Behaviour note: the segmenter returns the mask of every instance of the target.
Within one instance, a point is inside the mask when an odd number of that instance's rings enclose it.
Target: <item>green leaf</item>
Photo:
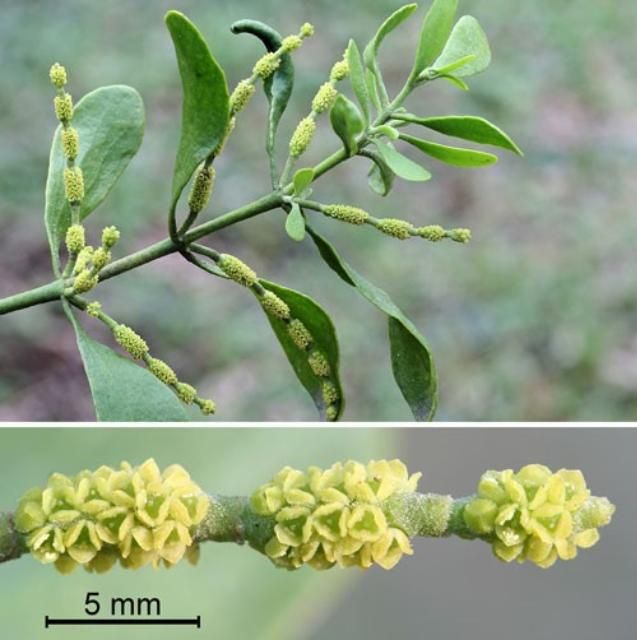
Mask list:
[[[370,187],[374,192],[383,197],[388,195],[392,188],[395,175],[389,166],[384,160],[380,154],[372,150],[366,149],[360,152],[360,155],[371,159],[373,163],[368,174],[368,183]]]
[[[268,126],[266,141],[266,150],[270,156],[274,152],[276,132],[293,90],[294,80],[294,68],[291,55],[286,53],[281,56],[279,66],[273,75],[266,79],[263,84],[265,93],[269,104]],[[273,52],[280,48],[282,40],[281,35],[275,29],[260,21],[246,19],[235,22],[231,27],[231,31],[236,34],[249,33],[259,38],[269,52]]]
[[[470,89],[467,83],[460,78],[453,75],[447,74],[439,74],[438,77],[446,80],[458,88],[464,91],[469,91]]]
[[[399,138],[399,131],[390,125],[385,124],[374,128],[374,131],[380,133],[385,136],[391,140],[395,140]]]
[[[289,237],[294,240],[299,242],[303,240],[305,236],[305,220],[298,203],[294,202],[291,207],[290,211],[286,217],[285,229]]]
[[[417,4],[413,3],[401,7],[389,16],[380,26],[372,40],[368,43],[363,52],[363,60],[368,70],[368,90],[378,109],[382,106],[376,103],[375,97],[381,95],[386,104],[388,101],[387,93],[383,82],[382,74],[377,61],[377,57],[380,46],[387,35],[405,21],[417,8]]]
[[[469,168],[477,168],[487,166],[496,163],[498,159],[494,154],[468,149],[448,146],[420,139],[407,134],[400,134],[400,139],[414,146],[426,154],[430,155],[438,160],[455,166]]]
[[[432,65],[443,49],[451,32],[458,5],[458,0],[434,0],[423,21],[415,61],[408,80],[412,83],[424,69]]]
[[[139,148],[143,137],[145,119],[143,102],[137,91],[127,86],[115,85],[100,88],[84,96],[76,105],[72,123],[80,137],[80,148],[76,163],[83,170],[85,186],[85,196],[80,206],[80,216],[83,220],[104,200]],[[54,134],[50,155],[48,175],[46,186],[45,223],[54,269],[57,274],[60,266],[59,249],[71,220],[70,208],[65,197],[63,175],[66,164],[61,145],[61,126]]]
[[[293,178],[294,195],[299,196],[303,195],[314,179],[314,170],[311,168],[303,168],[296,171]]]
[[[380,153],[383,159],[395,174],[406,180],[413,181],[426,181],[431,178],[431,174],[421,166],[397,151],[391,146],[379,140],[375,139],[373,141]]]
[[[334,248],[308,224],[307,229],[326,264],[347,283],[357,289],[360,294],[379,309],[389,316],[389,326],[390,348],[393,374],[399,388],[417,421],[431,420],[434,416],[437,404],[437,379],[435,367],[427,342],[414,325],[395,304],[386,292],[371,283],[357,272],[337,254]]]
[[[181,133],[173,177],[171,211],[175,210],[177,202],[182,192],[198,165],[217,147],[224,137],[229,117],[229,97],[225,74],[211,54],[204,38],[192,22],[178,11],[169,11],[164,18],[173,41],[182,83],[183,96]]]
[[[462,16],[454,27],[448,41],[438,59],[433,63],[432,67],[443,72],[444,68],[448,68],[467,56],[475,56],[463,65],[454,70],[454,76],[461,77],[468,77],[482,72],[489,66],[491,59],[491,53],[487,37],[477,20],[471,16]]]
[[[385,37],[406,20],[417,8],[417,4],[413,3],[404,5],[391,14],[381,25],[372,39],[365,48],[363,54],[363,58],[366,65],[369,69],[374,70],[377,66],[377,56],[379,48]]]
[[[339,93],[330,111],[330,121],[335,132],[342,141],[349,156],[354,155],[358,149],[357,136],[364,130],[365,125],[359,110],[353,102],[343,95]]]
[[[347,50],[346,55],[349,66],[350,74],[350,80],[355,94],[362,109],[365,123],[370,122],[370,114],[369,109],[370,99],[368,94],[364,67],[363,66],[360,53],[355,41],[350,39]]]
[[[339,375],[339,347],[333,323],[325,311],[314,301],[306,295],[265,280],[260,280],[261,285],[281,298],[290,308],[291,316],[303,322],[312,335],[314,348],[322,353],[326,358],[331,370],[330,380],[336,387],[340,400],[337,406],[338,413],[337,418],[341,416],[344,408],[344,398]],[[266,314],[271,325],[298,379],[311,396],[319,412],[321,419],[325,419],[326,406],[322,394],[322,384],[325,379],[318,376],[313,372],[308,363],[308,353],[300,350],[290,338],[284,321],[270,315]]]
[[[446,135],[482,144],[491,145],[506,149],[523,157],[523,153],[516,143],[501,129],[484,118],[473,116],[461,116],[453,115],[421,118],[410,114],[396,114],[395,118],[403,121],[421,125],[438,132]]]
[[[365,71],[365,77],[367,85],[368,93],[370,97],[371,102],[379,112],[382,110],[382,105],[380,97],[379,92],[380,87],[377,78],[371,70],[367,69]]]
[[[98,421],[120,422],[127,421],[139,422],[184,421],[189,420],[185,407],[174,393],[147,370],[90,337],[78,322],[68,304],[64,302],[65,311],[75,330],[77,342],[88,379]]]

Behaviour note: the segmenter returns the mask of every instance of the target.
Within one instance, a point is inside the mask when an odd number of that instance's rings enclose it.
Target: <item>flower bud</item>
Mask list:
[[[457,228],[449,231],[448,235],[453,241],[461,243],[468,243],[471,238],[471,230],[464,228]]]
[[[316,130],[316,122],[311,116],[307,116],[300,121],[295,130],[290,141],[289,148],[291,156],[296,158],[303,154],[310,144]]]
[[[266,79],[274,73],[280,64],[280,59],[272,52],[268,52],[261,57],[256,63],[253,69],[253,74],[258,76],[263,79]]]
[[[114,337],[117,343],[135,359],[142,359],[149,351],[149,347],[145,340],[129,327],[120,323],[113,330]]]
[[[55,96],[54,101],[54,108],[57,119],[64,124],[66,124],[71,121],[74,111],[72,97],[70,94],[66,93],[61,96]]]
[[[289,53],[296,50],[301,47],[302,43],[302,37],[295,35],[289,35],[282,39],[281,47],[285,52]]]
[[[308,358],[308,363],[313,372],[318,376],[323,377],[328,377],[330,374],[330,367],[328,362],[324,354],[319,351],[313,351]]]
[[[314,33],[314,27],[311,23],[307,22],[306,21],[301,27],[299,32],[302,38],[304,38],[311,37]]]
[[[63,152],[66,158],[70,160],[75,160],[79,152],[79,135],[76,129],[72,127],[68,127],[62,130],[61,137]]]
[[[66,85],[67,81],[67,74],[65,68],[57,62],[50,67],[49,76],[52,83],[56,88],[61,89]]]
[[[111,253],[103,247],[98,247],[94,252],[92,256],[92,261],[94,269],[98,271],[104,268],[111,260]]]
[[[332,68],[330,74],[330,80],[334,82],[343,80],[348,77],[349,73],[349,65],[346,60],[342,60],[335,63]]]
[[[188,405],[193,403],[197,395],[197,390],[192,386],[186,383],[178,382],[176,385],[177,394],[181,401]]]
[[[177,384],[178,380],[177,376],[171,367],[163,361],[157,358],[149,357],[146,361],[148,368],[154,376],[167,385],[173,386]]]
[[[110,226],[102,229],[101,241],[103,248],[110,249],[116,245],[120,238],[120,233],[118,229],[114,226]]]
[[[70,204],[75,205],[79,204],[84,197],[84,182],[82,170],[78,167],[64,168],[64,185],[66,197]]]
[[[267,313],[282,320],[288,320],[290,317],[290,310],[288,305],[275,294],[267,290],[260,299],[261,304]]]
[[[215,177],[215,169],[211,166],[206,167],[203,163],[197,171],[195,177],[189,197],[188,202],[190,211],[194,213],[198,213],[204,209],[208,203],[213,189]]]
[[[325,82],[319,89],[313,99],[312,104],[312,110],[317,113],[321,113],[330,109],[336,99],[338,92],[332,84],[331,82]]]
[[[70,254],[78,254],[85,246],[85,230],[83,226],[79,224],[72,224],[67,230],[65,240],[67,249]]]
[[[432,242],[437,242],[441,240],[446,237],[447,233],[441,226],[437,225],[429,225],[415,229],[415,233],[419,236],[423,238]]]
[[[73,282],[73,293],[85,293],[93,289],[98,283],[99,279],[97,275],[92,273],[92,271],[88,269],[84,269],[78,273]]]
[[[335,219],[355,225],[361,225],[367,222],[370,216],[367,212],[359,208],[347,205],[339,204],[332,204],[330,205],[325,205],[322,209],[323,213]]]
[[[326,405],[331,405],[337,403],[339,399],[339,395],[337,390],[334,384],[329,381],[324,381],[322,387],[322,393],[323,399]]]
[[[202,413],[207,416],[215,413],[216,407],[215,403],[211,400],[207,399],[204,399],[199,401],[199,406]]]
[[[94,248],[91,246],[85,246],[78,254],[76,260],[75,265],[73,270],[74,274],[77,274],[84,270],[91,263],[94,251]]]
[[[380,219],[375,226],[380,231],[395,238],[403,240],[408,239],[414,231],[414,227],[411,223],[398,219],[386,218],[384,219]]]
[[[254,94],[256,89],[255,84],[247,80],[242,80],[237,84],[230,97],[230,104],[232,113],[238,113],[244,109]]]
[[[234,256],[227,254],[221,254],[218,265],[227,276],[234,281],[243,286],[250,287],[256,284],[258,280],[256,273],[242,261]]]
[[[97,318],[100,315],[102,307],[99,301],[95,301],[88,304],[86,308],[86,312],[89,316]]]
[[[293,319],[287,326],[288,332],[292,340],[297,347],[302,350],[306,350],[309,348],[313,341],[312,335],[301,321],[297,319]]]

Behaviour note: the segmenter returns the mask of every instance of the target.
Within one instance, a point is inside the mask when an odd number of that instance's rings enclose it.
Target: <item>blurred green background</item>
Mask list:
[[[582,468],[593,494],[607,496],[618,506],[613,522],[602,530],[599,543],[570,562],[559,562],[546,572],[532,565],[507,565],[495,559],[486,543],[448,539],[415,539],[415,556],[405,558],[393,569],[311,571],[309,567],[292,573],[274,568],[267,559],[246,547],[209,543],[202,545],[200,563],[194,568],[186,563],[169,570],[127,571],[117,568],[100,577],[79,570],[66,577],[28,557],[0,565],[0,636],[13,639],[108,639],[115,637],[113,627],[43,629],[43,617],[82,617],[86,592],[98,591],[102,602],[111,597],[161,597],[164,616],[182,617],[203,616],[203,630],[162,627],[120,627],[116,632],[120,640],[160,640],[171,638],[286,640],[367,640],[380,638],[454,640],[461,638],[484,640],[559,638],[563,640],[633,640],[637,617],[634,601],[637,584],[637,556],[634,551],[637,524],[635,450],[637,446],[637,431],[606,429],[340,429],[0,429],[0,510],[12,510],[24,490],[44,482],[51,471],[71,474],[103,464],[117,465],[123,458],[136,465],[153,455],[161,466],[179,462],[205,490],[227,494],[247,494],[287,464],[303,468],[310,464],[326,466],[338,460],[401,457],[412,472],[423,471],[419,490],[463,496],[473,492],[481,474],[488,469],[516,468],[534,461],[553,467]]]
[[[366,183],[367,162],[357,158],[321,181],[314,192],[318,200],[357,204],[379,215],[403,217],[415,222],[470,227],[475,237],[469,246],[394,241],[368,229],[351,229],[323,219],[316,222],[354,267],[388,291],[430,340],[438,366],[441,388],[439,420],[620,420],[637,416],[637,270],[634,265],[637,219],[634,214],[637,113],[637,59],[633,53],[637,4],[578,0],[524,2],[464,0],[460,9],[478,16],[491,40],[495,60],[487,73],[472,79],[468,95],[440,81],[414,94],[407,106],[418,114],[468,113],[488,117],[508,131],[526,151],[525,160],[506,154],[494,168],[470,171],[427,162],[435,178],[425,185],[400,182],[386,201],[369,192]],[[55,59],[69,67],[71,92],[77,97],[101,84],[126,83],[140,90],[148,112],[144,146],[113,193],[88,222],[91,235],[113,222],[125,232],[118,256],[163,238],[180,114],[179,80],[171,42],[161,20],[166,9],[178,7],[198,23],[233,85],[247,74],[262,49],[254,37],[230,35],[229,24],[243,16],[266,20],[286,34],[308,19],[316,25],[316,35],[296,54],[297,90],[282,126],[282,146],[351,35],[364,45],[384,16],[400,5],[392,0],[285,2],[280,0],[93,2],[3,1],[0,19],[1,96],[0,197],[0,296],[50,280],[49,257],[41,218],[49,143],[55,125],[47,69]],[[312,404],[296,381],[264,317],[246,292],[198,271],[176,256],[103,284],[99,295],[109,313],[146,335],[154,351],[219,404],[219,416],[228,420],[313,418]],[[411,416],[392,380],[388,362],[385,319],[325,268],[309,240],[300,245],[287,239],[279,211],[217,234],[213,246],[240,256],[266,277],[309,293],[330,312],[339,330],[349,420],[407,420]],[[86,419],[94,416],[72,334],[60,311],[49,305],[0,319],[0,419]],[[268,189],[263,144],[264,101],[261,95],[250,106],[218,166],[218,184],[209,216],[234,208]],[[384,44],[381,67],[395,92],[411,66],[422,9]],[[307,160],[318,160],[339,144],[325,121]]]

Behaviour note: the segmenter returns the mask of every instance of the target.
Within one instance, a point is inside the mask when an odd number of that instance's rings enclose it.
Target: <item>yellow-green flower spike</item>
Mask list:
[[[332,204],[323,206],[322,210],[325,215],[344,222],[355,225],[361,225],[366,223],[370,217],[368,213],[362,209],[348,205],[338,204]]]
[[[230,104],[232,113],[238,113],[244,109],[256,91],[256,88],[254,84],[248,80],[242,80],[237,84],[230,97]]]
[[[42,563],[53,563],[61,573],[68,573],[78,565],[101,574],[119,561],[125,568],[139,568],[149,564],[171,566],[180,561],[194,545],[191,532],[207,515],[210,500],[180,465],[171,465],[161,472],[154,460],[150,459],[137,468],[123,462],[118,470],[103,465],[95,471],[83,471],[72,478],[58,473],[52,475],[44,489],[34,489],[23,495],[15,516],[16,529],[26,535],[26,544],[32,555]]]
[[[74,110],[73,105],[72,96],[66,92],[63,96],[55,96],[54,101],[54,108],[57,119],[64,124],[66,124],[72,120]]]
[[[284,301],[271,291],[267,291],[260,297],[260,301],[265,311],[269,314],[282,320],[290,320],[290,308]]]
[[[443,239],[447,236],[447,232],[441,226],[437,225],[427,225],[429,226],[422,227],[415,229],[415,234],[423,238],[432,242],[437,242]]]
[[[101,302],[96,301],[89,303],[86,307],[86,312],[89,316],[97,318],[100,314],[102,309]]]
[[[289,145],[290,155],[295,158],[303,154],[310,144],[316,130],[316,123],[313,117],[307,116],[300,121],[293,134]]]
[[[383,502],[391,497],[415,491],[420,474],[409,475],[403,463],[398,460],[380,460],[365,465],[352,461],[335,464],[327,470],[312,466],[305,472],[286,466],[268,483],[260,487],[251,497],[250,504],[253,511],[259,515],[273,516],[275,520],[274,535],[265,546],[264,552],[276,565],[291,569],[307,564],[316,569],[327,569],[335,566],[368,568],[374,564],[390,570],[404,554],[412,555],[413,551],[406,533],[399,528],[389,525],[383,509]]]
[[[326,419],[331,422],[336,420],[338,416],[338,408],[332,405],[326,408],[325,413]]]
[[[229,254],[222,254],[217,264],[228,277],[239,284],[248,287],[254,286],[258,281],[256,273],[241,260]]]
[[[408,239],[414,232],[414,228],[412,224],[403,220],[390,218],[386,218],[378,220],[375,226],[380,231],[388,235],[401,240]]]
[[[332,68],[330,74],[330,80],[334,82],[340,81],[348,77],[349,73],[349,66],[347,60],[342,60],[335,63]]]
[[[178,382],[175,387],[177,394],[181,401],[188,405],[192,404],[197,396],[197,390],[192,386],[186,383]]]
[[[71,205],[79,204],[84,197],[84,180],[82,170],[78,167],[64,168],[64,185],[66,198]]]
[[[79,152],[79,135],[76,129],[72,127],[68,127],[62,130],[61,137],[63,152],[66,158],[70,160],[75,160]]]
[[[93,267],[98,271],[104,268],[111,260],[111,253],[103,247],[99,247],[93,252],[92,259]]]
[[[129,327],[119,323],[113,330],[114,337],[117,343],[135,359],[141,359],[149,353],[149,347],[145,340]]]
[[[330,109],[336,99],[338,92],[331,82],[326,82],[318,90],[312,101],[312,110],[317,113],[322,113]]]
[[[328,377],[330,374],[330,367],[328,362],[324,354],[319,351],[313,351],[308,358],[308,363],[313,372],[318,376],[323,377]]]
[[[208,203],[213,189],[215,177],[215,167],[202,165],[197,170],[189,196],[188,203],[191,212],[198,213],[204,209]]]
[[[323,399],[326,405],[331,405],[336,403],[339,399],[339,395],[335,385],[329,381],[324,381],[322,387],[322,393]]]
[[[67,230],[65,238],[65,241],[67,249],[70,254],[78,254],[85,246],[85,230],[83,226],[79,224],[72,224]]]
[[[452,239],[453,241],[461,243],[468,243],[471,238],[471,230],[464,228],[456,228],[458,229],[453,229],[448,232],[448,237]]]
[[[151,372],[156,377],[165,384],[173,386],[178,383],[178,377],[171,367],[163,361],[156,358],[150,357],[145,360],[148,368]]]
[[[253,69],[253,74],[263,79],[266,79],[274,73],[280,64],[280,59],[274,52],[268,52],[261,57],[256,63]]]
[[[302,350],[307,350],[311,345],[313,341],[312,335],[301,321],[297,319],[293,319],[287,326],[288,332],[292,340],[297,347]]]
[[[299,33],[302,38],[307,38],[312,36],[313,35],[315,30],[313,25],[311,23],[307,22],[301,26]]]
[[[56,62],[51,67],[49,71],[49,76],[52,83],[56,88],[61,89],[66,85],[67,81],[67,74],[65,69],[63,66]]]
[[[114,226],[110,226],[102,229],[101,240],[102,246],[107,249],[111,249],[116,245],[120,238],[120,233],[118,229]]]
[[[303,40],[302,36],[296,35],[289,35],[284,37],[281,43],[281,48],[284,52],[289,53],[294,51],[301,47]]]
[[[99,280],[98,276],[89,269],[84,269],[78,273],[73,282],[73,292],[79,294],[86,293],[93,289],[97,285]]]
[[[476,497],[467,504],[463,514],[465,522],[470,530],[491,542],[494,554],[503,561],[531,562],[543,568],[551,567],[557,559],[570,560],[576,557],[578,548],[587,548],[594,545],[600,537],[596,527],[607,523],[615,509],[608,501],[594,503],[601,506],[602,518],[592,521],[578,514],[588,509],[590,494],[581,471],[561,469],[555,473],[543,465],[532,464],[524,467],[516,473],[512,470],[486,472],[480,480]]]

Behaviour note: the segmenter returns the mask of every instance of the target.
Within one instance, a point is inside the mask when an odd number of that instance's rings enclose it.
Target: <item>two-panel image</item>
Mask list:
[[[637,219],[636,212],[637,68],[633,50],[637,5],[467,0],[374,1],[202,0],[93,3],[80,0],[6,0],[0,14],[0,432],[0,637],[23,639],[128,639],[395,640],[536,640],[630,640],[635,637],[637,436]]]

